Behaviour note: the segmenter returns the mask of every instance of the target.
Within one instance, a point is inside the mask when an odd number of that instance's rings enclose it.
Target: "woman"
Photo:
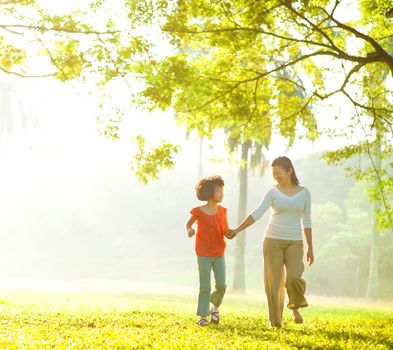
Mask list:
[[[269,319],[272,327],[281,327],[285,294],[286,287],[289,300],[287,306],[292,310],[295,323],[303,323],[303,319],[298,309],[308,306],[305,296],[306,282],[301,278],[304,270],[303,259],[303,247],[302,228],[305,234],[307,245],[307,261],[310,266],[314,260],[310,213],[311,215],[311,196],[308,189],[300,186],[292,163],[288,157],[277,157],[272,164],[273,176],[277,183],[265,196],[257,208],[236,228],[228,233],[229,237],[234,237],[239,233],[261,218],[268,209],[272,209],[270,221],[266,231],[263,245],[264,265],[264,280],[269,310]]]

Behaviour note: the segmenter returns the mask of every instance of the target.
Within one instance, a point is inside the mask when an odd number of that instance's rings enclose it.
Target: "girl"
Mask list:
[[[269,312],[269,319],[272,327],[281,327],[285,292],[285,287],[289,300],[287,307],[291,309],[296,323],[303,323],[303,319],[298,309],[308,306],[305,296],[306,282],[301,278],[304,270],[303,260],[303,248],[302,229],[303,229],[308,248],[307,253],[307,262],[311,265],[314,260],[311,224],[311,196],[308,188],[300,186],[292,163],[288,157],[278,157],[272,162],[273,177],[278,182],[276,186],[269,190],[257,208],[234,230],[229,230],[228,236],[232,237],[260,219],[268,209],[272,209],[270,221],[266,231],[263,246],[265,291],[267,296]]]
[[[199,274],[199,283],[200,287],[199,292],[197,314],[201,319],[197,322],[201,326],[205,326],[209,323],[207,319],[208,315],[211,314],[211,322],[215,324],[219,324],[219,307],[222,303],[226,288],[226,278],[224,254],[226,243],[224,239],[224,235],[228,229],[226,208],[219,205],[223,198],[223,192],[224,182],[220,176],[214,176],[205,178],[199,181],[195,187],[196,195],[199,200],[208,202],[205,205],[193,208],[190,212],[192,216],[188,221],[186,225],[188,236],[191,237],[196,233],[192,227],[195,221],[197,226],[195,245]],[[210,280],[211,274],[211,270],[213,270],[215,282],[215,291],[211,294],[211,285]],[[209,313],[209,301],[214,305]]]

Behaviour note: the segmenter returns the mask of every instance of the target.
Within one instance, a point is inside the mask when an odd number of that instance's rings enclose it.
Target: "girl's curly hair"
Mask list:
[[[217,176],[212,176],[201,179],[196,185],[195,188],[197,198],[202,201],[206,201],[214,197],[216,187],[222,187],[224,186],[224,182],[221,177],[216,175]]]

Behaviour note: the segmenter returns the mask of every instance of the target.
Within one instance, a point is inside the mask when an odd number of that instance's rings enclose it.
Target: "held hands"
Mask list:
[[[235,237],[237,233],[234,230],[228,229],[228,231],[224,234],[226,238],[231,239]]]

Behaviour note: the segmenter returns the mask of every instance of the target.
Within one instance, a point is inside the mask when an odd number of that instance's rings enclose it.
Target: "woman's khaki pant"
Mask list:
[[[284,240],[265,238],[263,245],[264,265],[264,276],[265,290],[267,297],[269,312],[269,319],[272,326],[281,326],[286,287],[289,300],[287,306],[290,310],[308,306],[305,296],[306,285],[305,281],[301,277],[304,270],[303,257],[303,241]]]

